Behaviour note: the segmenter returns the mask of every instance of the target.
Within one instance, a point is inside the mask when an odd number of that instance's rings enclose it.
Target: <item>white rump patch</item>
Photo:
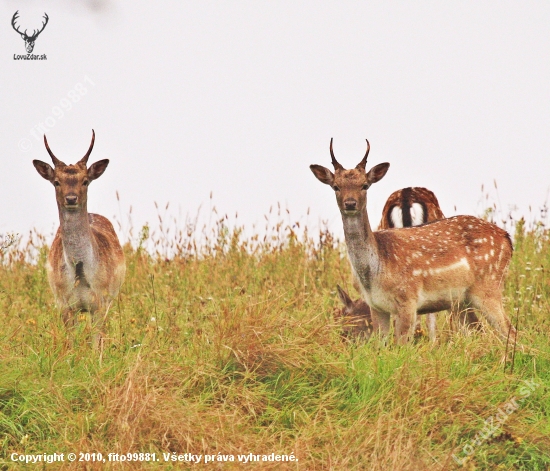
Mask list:
[[[417,226],[423,224],[424,222],[424,211],[422,205],[418,203],[412,203],[410,211],[411,215],[412,223],[413,226]]]
[[[390,218],[395,228],[403,228],[403,222],[402,211],[401,207],[395,206],[392,210],[390,216]]]
[[[424,211],[422,205],[418,203],[413,203],[411,206],[410,211],[412,226],[416,226],[420,225],[424,223]],[[390,218],[395,228],[403,228],[403,215],[402,208],[396,205],[392,210],[390,214]]]

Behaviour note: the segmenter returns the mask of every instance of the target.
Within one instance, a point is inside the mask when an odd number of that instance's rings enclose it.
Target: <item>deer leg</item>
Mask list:
[[[453,309],[451,312],[452,319],[457,325],[459,331],[462,330],[468,326],[473,322],[477,322],[477,317],[474,312],[472,308],[457,307],[457,310]]]
[[[371,307],[371,314],[373,326],[373,333],[379,333],[384,339],[388,337],[390,329],[390,315],[385,313],[380,312],[375,310]]]
[[[361,288],[360,283],[355,276],[352,276],[353,283],[353,286],[358,293],[362,295],[362,291]]]
[[[481,329],[481,324],[474,310],[470,308],[467,308],[464,314],[465,319],[463,320],[470,330],[480,331]]]
[[[92,324],[92,342],[94,350],[97,350],[98,348],[102,348],[103,344],[104,336],[104,309],[96,309],[91,312]]]
[[[65,306],[62,311],[62,318],[65,328],[66,332],[65,343],[66,348],[72,349],[74,345],[74,329],[76,321],[77,311],[70,306]]]
[[[408,342],[410,338],[414,337],[414,329],[416,325],[416,320],[417,316],[415,307],[413,306],[412,308],[404,309],[399,310],[396,315],[395,324],[395,339],[396,343],[400,344],[404,344]]]
[[[456,305],[451,309],[450,314],[450,323],[452,331],[466,331],[464,330],[473,331],[481,331],[481,324],[473,308]]]
[[[462,332],[464,328],[467,323],[467,309],[457,305],[452,308],[450,312],[451,324],[452,330],[458,332]]]
[[[510,320],[504,310],[500,293],[498,297],[480,296],[472,295],[470,298],[473,305],[478,308],[497,332],[500,337],[505,341],[508,339],[511,343],[515,343],[517,334],[516,330],[511,324]]]
[[[109,302],[102,302],[98,303],[97,307],[92,311],[92,320],[95,333],[94,338],[93,344],[95,349],[99,348],[102,352],[105,338],[104,326],[105,328],[105,321],[107,317],[112,301]]]
[[[424,316],[417,316],[417,318],[414,333],[414,338],[416,339],[425,336],[425,332],[422,327],[421,317],[424,317],[428,334],[430,341],[435,342],[436,338],[436,321],[435,314],[431,313]]]
[[[418,338],[422,337],[424,333],[422,327],[421,319],[420,316],[417,316],[414,333],[414,337],[417,338]]]
[[[62,319],[66,329],[68,330],[72,330],[74,328],[76,319],[77,311],[73,309],[73,308],[69,306],[64,308],[62,314]]]
[[[429,338],[431,342],[435,342],[436,340],[436,317],[435,313],[429,313],[431,314],[426,314],[426,323],[427,325]]]

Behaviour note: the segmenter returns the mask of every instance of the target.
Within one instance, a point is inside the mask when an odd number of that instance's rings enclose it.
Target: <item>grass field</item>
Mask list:
[[[146,227],[126,245],[127,278],[107,317],[107,340],[102,353],[90,348],[90,320],[83,314],[74,332],[68,334],[54,303],[45,272],[46,238],[36,234],[4,251],[0,283],[0,470],[23,469],[22,463],[12,461],[12,454],[66,453],[64,462],[28,465],[25,469],[142,469],[237,468],[323,470],[408,470],[495,469],[550,470],[550,280],[550,232],[542,225],[525,228],[522,221],[516,223],[514,256],[504,293],[507,312],[519,326],[519,340],[526,348],[508,351],[488,326],[480,333],[452,332],[446,314],[438,315],[438,343],[432,346],[425,338],[406,346],[383,346],[379,338],[362,345],[342,341],[333,317],[337,282],[354,294],[344,247],[325,230],[315,235],[282,221],[272,224],[265,237],[230,228],[223,217],[197,243],[191,226],[171,234],[162,228],[152,235]],[[109,462],[108,453],[156,453],[156,462]],[[68,453],[101,453],[107,462],[68,462]],[[172,457],[190,458],[185,453],[202,456],[200,464],[171,461]],[[274,453],[296,461],[261,461]]]

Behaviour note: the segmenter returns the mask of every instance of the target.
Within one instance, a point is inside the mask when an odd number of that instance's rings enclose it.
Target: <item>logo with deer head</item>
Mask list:
[[[19,17],[19,11],[16,11],[12,18],[11,24],[14,29],[22,38],[25,42],[25,47],[28,54],[32,53],[34,48],[35,42],[38,36],[44,29],[47,24],[49,19],[48,15],[44,12],[43,23],[41,29],[37,30],[33,30],[33,34],[28,36],[26,28],[24,32],[20,31],[16,24]]]

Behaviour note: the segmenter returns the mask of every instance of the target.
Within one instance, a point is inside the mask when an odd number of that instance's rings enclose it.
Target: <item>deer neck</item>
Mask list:
[[[345,238],[349,257],[351,264],[363,287],[369,289],[371,276],[379,271],[379,259],[377,246],[373,231],[371,229],[366,208],[353,216],[342,214]]]
[[[77,211],[70,211],[58,206],[60,219],[60,229],[65,261],[69,266],[75,267],[80,263],[88,267],[95,266],[96,256],[95,246],[92,239],[92,233],[88,217],[87,207],[84,207]]]

